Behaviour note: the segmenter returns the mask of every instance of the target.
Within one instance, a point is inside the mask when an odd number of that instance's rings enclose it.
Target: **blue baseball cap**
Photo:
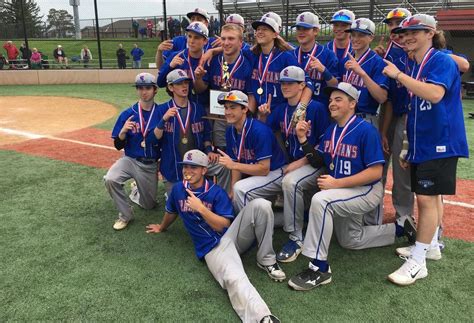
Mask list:
[[[332,17],[329,23],[343,22],[341,23],[351,24],[355,19],[355,15],[352,11],[345,9],[344,9],[337,11]]]

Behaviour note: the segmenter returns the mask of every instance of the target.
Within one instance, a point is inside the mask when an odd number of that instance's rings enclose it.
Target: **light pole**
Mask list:
[[[81,39],[81,32],[80,27],[79,12],[78,7],[80,4],[80,0],[69,0],[70,4],[73,8],[74,18],[75,31],[76,39]]]
[[[101,46],[100,37],[99,26],[98,15],[97,0],[94,0],[94,5],[95,17],[97,42],[98,46],[99,62],[99,68],[101,69],[103,68],[102,59]]]

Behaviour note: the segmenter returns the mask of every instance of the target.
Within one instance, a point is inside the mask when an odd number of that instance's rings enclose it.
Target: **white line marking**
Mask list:
[[[114,147],[97,144],[69,139],[56,137],[54,136],[37,134],[29,132],[13,129],[4,128],[0,127],[0,132],[3,132],[7,134],[24,137],[30,139],[39,139],[43,138],[52,140],[63,141],[82,145],[99,148],[107,149],[112,150],[116,150]]]
[[[448,204],[456,206],[459,206],[467,208],[474,209],[474,205],[472,204],[461,202],[459,202],[447,200],[443,198],[443,202],[444,204]],[[385,193],[388,194],[392,195],[392,191],[386,190],[385,189]]]

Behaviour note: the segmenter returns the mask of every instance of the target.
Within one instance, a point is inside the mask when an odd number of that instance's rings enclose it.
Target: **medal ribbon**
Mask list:
[[[187,59],[186,57],[188,63],[189,69],[193,83],[195,82],[195,77],[193,67],[191,63],[191,59],[190,54],[188,49],[187,57]]]
[[[233,68],[232,69],[229,74],[229,78],[225,81],[227,82],[230,82],[234,74],[240,66],[243,59],[242,57],[242,53],[240,53],[239,56],[236,61]],[[224,78],[224,72],[222,68],[221,69],[221,80],[225,79]],[[221,67],[223,67],[224,63],[224,56],[222,55]]]
[[[187,103],[188,109],[186,117],[186,120],[184,124],[183,123],[179,110],[177,114],[176,114],[179,124],[184,136],[186,136],[186,133],[189,126],[190,121],[191,109],[191,105],[189,99]],[[180,109],[176,104],[174,100],[173,101],[173,105],[179,109]]]
[[[193,191],[189,185],[189,182],[185,180],[182,181],[184,187],[190,190],[198,197],[203,194],[207,193],[209,190],[211,185],[207,179],[205,179],[205,183],[204,190],[203,192],[197,192]]]
[[[284,126],[286,138],[287,140],[289,136],[289,132],[291,127],[291,122],[288,122],[288,104],[285,109],[284,122]]]
[[[141,132],[143,137],[143,140],[145,140],[148,130],[150,122],[149,121],[151,120],[155,110],[155,104],[153,104],[153,107],[151,111],[150,117],[148,118],[148,122],[145,122],[145,120],[143,114],[142,108],[140,103],[138,103],[139,111],[140,129]]]
[[[351,46],[351,42],[349,40],[348,44],[345,49],[343,55],[342,59],[344,59],[347,55],[349,51]],[[337,58],[337,49],[335,41],[333,41],[333,51]]]
[[[346,124],[343,129],[337,141],[336,146],[334,146],[336,130],[338,126],[337,124],[334,126],[331,137],[330,148],[330,153],[332,161],[334,161],[335,156],[338,149],[350,125],[355,121],[357,116],[353,115]]]
[[[262,67],[263,53],[260,53],[258,67],[258,75],[259,75],[258,79],[260,86],[260,88],[263,88],[263,84],[265,80],[266,76],[268,72],[269,67],[272,60],[274,51],[273,48],[272,48],[267,61],[263,70],[263,76],[262,73]]]
[[[427,62],[431,57],[434,51],[434,48],[430,48],[425,54],[418,70],[415,80],[419,80],[425,65]],[[416,62],[415,60],[411,74],[412,79],[415,70]],[[409,91],[408,90],[411,99],[413,96],[413,92]]]
[[[314,56],[315,52],[316,53],[318,46],[318,45],[316,42],[312,49],[310,55],[309,53],[308,59],[305,65],[304,70],[307,71],[308,69],[309,64],[311,61],[311,56]],[[301,67],[302,61],[302,50],[300,45],[298,53],[298,63]]]
[[[364,62],[370,53],[371,51],[370,46],[366,51],[357,61],[358,62],[360,66],[362,66]],[[350,74],[348,70],[347,69],[345,76],[346,76],[346,80],[344,81],[348,82],[353,73],[353,71],[350,71]]]
[[[246,134],[247,118],[246,120],[243,127],[241,138],[238,151],[237,157],[237,161],[240,162],[242,152],[244,145]]]

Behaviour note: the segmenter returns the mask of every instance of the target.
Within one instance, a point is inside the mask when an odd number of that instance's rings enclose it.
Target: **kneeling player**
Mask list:
[[[185,227],[191,236],[194,244],[197,257],[205,260],[209,269],[222,288],[227,289],[229,297],[233,307],[243,322],[279,322],[277,318],[272,315],[268,307],[248,278],[244,270],[239,254],[251,247],[256,238],[258,244],[257,261],[258,266],[266,271],[272,279],[281,281],[286,278],[285,273],[281,270],[276,261],[276,256],[272,246],[273,226],[273,214],[271,208],[271,203],[262,199],[256,199],[250,203],[234,218],[231,200],[222,188],[205,179],[208,165],[208,157],[199,150],[192,150],[185,153],[183,160],[183,176],[185,180],[174,185],[166,204],[166,212],[161,224],[151,224],[147,226],[147,233],[157,233],[165,231],[174,222],[178,215],[182,218]]]
[[[352,85],[342,82],[336,87],[328,87],[330,114],[337,124],[328,128],[323,137],[317,151],[307,141],[306,134],[309,128],[305,121],[300,121],[296,129],[297,135],[306,157],[314,167],[320,167],[325,164],[330,174],[320,176],[317,181],[321,191],[313,196],[309,213],[309,221],[303,248],[302,254],[312,259],[308,269],[291,278],[288,285],[297,290],[308,290],[322,284],[331,283],[331,271],[327,259],[329,246],[333,229],[341,246],[350,249],[360,249],[384,246],[394,243],[395,237],[404,233],[403,228],[393,223],[384,225],[364,226],[363,217],[379,205],[383,189],[380,181],[384,162],[380,137],[375,127],[354,114],[359,93]]]

